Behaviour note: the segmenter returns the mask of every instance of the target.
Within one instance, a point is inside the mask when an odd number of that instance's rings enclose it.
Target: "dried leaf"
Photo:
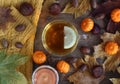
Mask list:
[[[88,66],[87,70],[83,71],[78,71],[73,74],[70,76],[68,78],[69,81],[74,83],[75,84],[88,84],[89,81],[89,84],[99,84],[99,82],[105,77],[101,76],[100,78],[94,78],[91,73],[91,68],[92,70],[93,66],[99,65],[98,64],[95,58],[91,56],[87,55],[86,55],[84,59],[84,61],[82,58],[78,59],[76,63],[76,67],[79,68],[79,66],[81,66],[83,64],[87,64]]]
[[[102,43],[96,46],[94,46],[94,57],[97,58],[103,58],[107,55],[104,51],[104,46],[103,48],[104,44],[105,43]]]
[[[81,58],[76,61],[76,66],[78,67],[83,64],[87,64],[89,67],[90,70],[93,66],[98,65],[97,61],[96,60],[93,56],[85,55],[84,61],[82,58]]]
[[[74,15],[75,17],[76,18],[80,16],[86,12],[87,10],[91,10],[90,1],[91,0],[78,0],[78,7],[71,6],[73,5],[69,3],[67,4],[62,12],[63,13],[69,13]]]
[[[76,8],[72,7],[70,3],[68,3],[62,12],[62,13],[66,13],[75,14],[75,12]]]
[[[120,79],[118,78],[111,78],[110,81],[114,84],[120,84]]]
[[[85,57],[85,61],[88,65],[90,69],[91,68],[96,65],[98,65],[97,61],[96,60],[93,56],[86,55]]]
[[[118,67],[117,70],[120,75],[120,67]]]
[[[120,44],[120,39],[119,41],[120,37],[120,33],[116,32],[115,34],[108,33],[104,33],[101,37],[101,39],[104,41],[102,43],[96,46],[94,46],[94,52],[95,50],[94,55],[96,59],[99,58],[103,58],[107,57],[107,58],[104,63],[103,65],[106,71],[108,71],[115,70],[119,64],[120,62],[120,48],[117,54],[113,55],[112,56],[107,54],[104,50],[104,45],[105,47],[106,42],[110,41],[114,41],[118,43],[119,46]]]
[[[115,70],[118,66],[120,62],[120,51],[114,56],[107,57],[107,59],[103,65],[104,66],[106,71],[108,71]]]
[[[82,59],[78,59],[76,62],[75,66],[78,67],[83,64],[85,64],[85,61]]]
[[[77,71],[77,72],[70,76],[69,77],[68,79],[69,81],[74,83],[75,84],[89,84],[87,83],[92,84],[99,84],[100,82],[103,78],[104,77],[99,78],[95,78],[87,71],[83,72]],[[86,82],[86,80],[87,80],[87,81]]]

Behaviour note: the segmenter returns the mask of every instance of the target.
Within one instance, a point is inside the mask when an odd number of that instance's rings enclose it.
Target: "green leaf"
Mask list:
[[[1,51],[0,54],[0,63],[5,59],[7,55],[6,55],[5,51]]]
[[[29,58],[29,56],[24,56],[26,55],[23,56],[22,54],[18,54],[20,57],[16,59],[16,63],[15,61],[16,65],[22,65],[26,63],[26,62]]]
[[[16,72],[16,67],[19,67],[17,66],[22,65],[28,60],[29,56],[23,55],[19,53],[13,54],[6,54],[6,52],[2,51],[0,51],[0,84],[27,84],[27,81],[23,74],[17,71]]]
[[[20,54],[16,53],[18,54],[12,54],[5,57],[7,58],[3,59],[3,60],[0,64],[0,66],[5,66],[9,68],[9,67],[13,68],[11,67],[15,68],[20,65],[26,64],[25,63],[28,59],[30,57]],[[2,55],[4,54],[0,52],[0,55]]]
[[[4,74],[4,73],[0,75],[0,84],[27,84],[27,81],[23,74],[19,73],[21,72],[14,71],[10,71],[9,73]]]

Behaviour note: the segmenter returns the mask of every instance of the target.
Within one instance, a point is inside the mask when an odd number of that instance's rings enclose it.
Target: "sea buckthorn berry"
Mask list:
[[[33,61],[37,64],[41,64],[45,62],[47,57],[46,56],[44,53],[45,52],[40,51],[36,51],[33,55]]]
[[[94,21],[93,20],[89,18],[86,18],[82,20],[81,24],[81,28],[84,32],[88,32],[92,30],[94,26]]]
[[[65,73],[69,72],[70,68],[70,66],[66,61],[62,60],[61,60],[57,63],[57,68],[61,73]]]
[[[114,9],[111,13],[111,19],[115,22],[120,22],[120,9],[118,8],[116,9]]]
[[[112,42],[107,42],[105,46],[105,52],[110,55],[113,55],[117,53],[119,48],[118,44],[115,42],[110,41]]]

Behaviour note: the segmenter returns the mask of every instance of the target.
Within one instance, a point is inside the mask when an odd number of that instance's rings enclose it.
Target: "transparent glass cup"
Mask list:
[[[42,35],[42,43],[44,48],[51,54],[55,56],[63,56],[67,55],[71,53],[75,50],[78,43],[79,37],[79,36],[78,32],[76,28],[73,24],[73,23],[68,22],[63,20],[56,20],[49,22],[45,27],[43,30]],[[65,38],[64,37],[62,33],[60,37],[58,37],[58,39],[56,39],[59,40],[59,41],[56,41],[57,40],[55,39],[51,37],[55,37],[54,32],[53,32],[49,34],[47,34],[49,31],[50,29],[51,31],[54,30],[50,28],[53,28],[53,24],[54,25],[56,25],[55,27],[54,28],[58,26],[57,25],[60,26],[63,26],[63,24],[65,28],[66,26],[72,29],[75,34],[76,40],[75,38],[75,43],[74,44],[71,48],[65,49],[59,50],[61,49],[57,50],[57,48],[56,49],[54,48],[53,50],[53,48],[49,46],[50,41],[52,40],[53,41],[54,40],[57,42],[62,41],[61,40],[63,41],[64,40],[59,38],[63,38],[61,37]],[[48,39],[52,39],[48,41],[48,43],[46,38],[49,37]],[[57,47],[61,47],[62,46],[58,46],[61,45],[59,42],[58,45]],[[60,33],[58,30],[57,34]],[[64,34],[64,30],[63,28],[63,32]],[[62,44],[65,45],[63,43]],[[54,45],[53,47],[55,47]]]
[[[38,82],[39,80],[35,78],[35,76],[38,70],[39,71],[41,69],[48,69],[54,72],[54,73],[56,77],[56,83],[54,84],[58,84],[59,80],[59,76],[57,71],[55,71],[57,70],[52,67],[48,65],[43,65],[41,66],[40,66],[36,69],[35,70],[32,75],[32,84],[35,84],[36,79]]]

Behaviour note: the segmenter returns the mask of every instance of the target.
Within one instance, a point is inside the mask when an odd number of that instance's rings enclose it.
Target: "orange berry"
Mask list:
[[[120,9],[118,8],[116,9],[114,9],[111,13],[111,19],[115,22],[120,22]]]
[[[46,55],[41,51],[36,51],[33,55],[33,61],[37,64],[41,64],[45,62],[46,60]]]
[[[70,68],[70,65],[65,61],[62,60],[57,63],[57,68],[61,73],[65,73],[69,72]]]
[[[94,26],[94,21],[93,20],[89,18],[86,18],[82,20],[81,24],[81,28],[84,32],[88,32],[92,30]]]
[[[119,48],[118,44],[115,42],[110,41],[112,42],[107,42],[105,46],[105,52],[110,55],[113,55],[117,53]]]

